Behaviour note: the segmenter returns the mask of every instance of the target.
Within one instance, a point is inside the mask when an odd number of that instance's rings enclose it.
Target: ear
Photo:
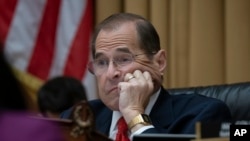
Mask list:
[[[93,74],[94,76],[94,71],[93,62],[89,62],[87,66],[89,72]]]
[[[162,49],[158,51],[155,55],[155,61],[157,64],[158,68],[161,73],[162,76],[167,65],[166,53],[165,50]]]

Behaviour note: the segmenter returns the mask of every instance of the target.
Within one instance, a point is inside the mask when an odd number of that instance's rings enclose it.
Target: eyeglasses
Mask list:
[[[116,54],[113,58],[112,61],[115,66],[120,69],[129,65],[134,62],[136,57],[141,55],[145,55],[147,53],[137,54],[136,55],[129,53],[118,53],[120,54]],[[92,69],[89,68],[90,72],[94,73],[95,75],[99,75],[105,73],[107,70],[111,61],[110,60],[110,59],[104,56],[97,58],[92,62]],[[151,53],[154,54],[156,53]]]

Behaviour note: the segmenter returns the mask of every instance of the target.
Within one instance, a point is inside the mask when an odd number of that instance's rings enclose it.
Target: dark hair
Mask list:
[[[20,83],[14,74],[12,69],[6,59],[3,50],[3,44],[0,44],[0,67],[0,88],[1,86],[0,92],[1,90],[0,97],[0,108],[6,110],[27,110],[26,100],[25,98],[24,91],[22,88]]]
[[[62,76],[58,76],[47,81],[38,91],[38,103],[39,109],[41,113],[46,113],[46,111],[59,114],[63,111],[71,107],[82,100],[87,100],[84,86],[81,82],[81,81],[72,77]]]
[[[92,51],[92,55],[94,58],[95,52],[95,45],[96,39],[98,35],[101,30],[112,30],[116,28],[119,28],[119,26],[127,22],[134,22],[136,27],[137,32],[140,46],[143,51],[145,51],[146,54],[151,55],[154,53],[158,52],[160,49],[160,43],[159,36],[156,30],[152,24],[144,18],[138,15],[130,13],[118,13],[110,16],[104,20],[97,26],[92,38],[91,45]]]

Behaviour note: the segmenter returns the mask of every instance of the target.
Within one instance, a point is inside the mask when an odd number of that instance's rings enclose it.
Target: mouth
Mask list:
[[[118,87],[114,87],[110,89],[109,88],[108,93],[111,93],[115,91],[118,91]]]

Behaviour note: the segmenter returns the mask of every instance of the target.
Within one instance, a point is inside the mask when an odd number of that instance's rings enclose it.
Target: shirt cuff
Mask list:
[[[145,126],[139,129],[135,132],[130,135],[130,140],[132,141],[134,135],[136,135],[140,134],[146,130],[151,128],[155,128],[154,127],[153,125],[148,125],[146,126]]]

